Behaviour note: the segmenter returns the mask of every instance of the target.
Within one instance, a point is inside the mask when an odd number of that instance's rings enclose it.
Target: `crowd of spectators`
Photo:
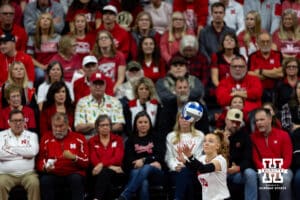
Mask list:
[[[244,199],[268,199],[277,194],[279,199],[300,199],[300,164],[299,160],[300,138],[300,0],[94,0],[0,0],[0,198],[6,200],[11,189],[18,185],[24,186],[29,200],[65,198],[64,189],[69,188],[71,199],[91,198],[95,200],[110,199],[128,200],[135,196],[145,200],[151,199],[150,186],[161,185],[177,200],[198,198],[198,193],[204,199],[239,199],[234,187],[243,187]],[[203,108],[202,118],[195,122],[185,120],[180,112],[188,101],[198,102]],[[280,173],[263,173],[273,163]],[[112,192],[117,183],[124,186],[116,196]],[[277,191],[279,180],[281,189]]]

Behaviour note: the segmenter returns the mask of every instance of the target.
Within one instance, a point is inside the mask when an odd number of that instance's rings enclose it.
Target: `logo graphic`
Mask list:
[[[282,173],[288,173],[288,170],[282,168],[283,163],[283,159],[281,158],[274,159],[268,158],[266,159],[262,159],[263,166],[265,166],[261,169],[258,169],[258,174],[263,174],[262,181],[264,183],[283,183],[283,180]]]

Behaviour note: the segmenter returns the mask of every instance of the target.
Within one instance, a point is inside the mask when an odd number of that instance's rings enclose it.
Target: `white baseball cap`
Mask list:
[[[90,63],[94,63],[98,64],[98,61],[96,57],[91,55],[87,55],[89,56],[85,56],[82,62],[83,67],[84,66]]]
[[[116,16],[118,13],[118,12],[115,6],[111,5],[107,5],[103,7],[103,12],[108,11],[113,12]]]

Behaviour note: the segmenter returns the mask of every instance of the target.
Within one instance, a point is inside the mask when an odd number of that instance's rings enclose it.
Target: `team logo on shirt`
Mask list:
[[[75,143],[71,143],[70,145],[70,149],[76,149],[76,144]]]

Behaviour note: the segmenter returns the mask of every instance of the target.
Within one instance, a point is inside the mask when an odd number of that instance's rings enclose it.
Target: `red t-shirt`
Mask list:
[[[249,62],[248,60],[249,69],[252,71],[254,71],[258,69],[264,69],[268,70],[281,67],[282,58],[282,54],[278,51],[273,51],[272,49],[270,55],[267,59],[262,56],[261,51],[257,50],[259,51],[257,51],[249,56]],[[275,79],[267,78],[263,80],[262,79],[263,88],[267,89],[271,89],[275,87],[276,80]]]
[[[85,56],[86,56],[90,54],[94,46],[96,39],[96,35],[92,33],[88,33],[83,39],[76,38],[77,48],[76,46],[76,51],[77,55],[79,55],[82,60]]]
[[[126,62],[124,57],[122,53],[118,51],[117,51],[115,56],[113,57],[103,57],[98,59],[98,69],[103,72],[105,76],[110,77],[114,85],[117,80],[118,76],[118,70],[119,66],[123,66],[124,67],[126,66]]]
[[[64,80],[70,82],[72,80],[73,74],[76,70],[81,69],[81,59],[79,55],[75,54],[70,60],[66,60],[58,53],[55,55],[54,55],[50,61],[50,62],[55,61],[57,61],[61,63],[64,70]]]
[[[164,77],[166,73],[165,66],[166,68],[165,63],[163,59],[160,59],[160,60],[157,66],[153,61],[148,65],[144,62],[142,64],[142,68],[144,72],[144,76],[151,79],[154,83],[160,78]]]

